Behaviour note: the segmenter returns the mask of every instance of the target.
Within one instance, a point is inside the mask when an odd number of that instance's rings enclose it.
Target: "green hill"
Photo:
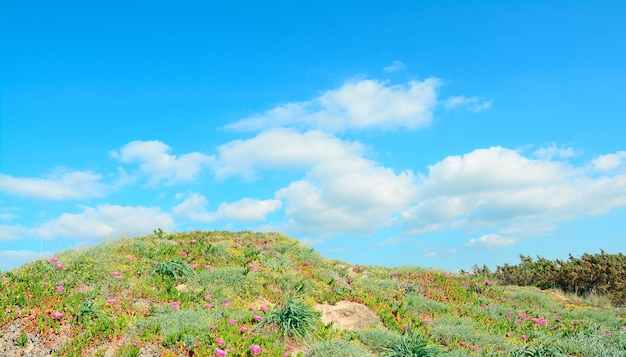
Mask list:
[[[354,265],[344,262],[327,260],[294,239],[282,234],[267,233],[202,231],[170,234],[157,230],[150,236],[109,242],[89,249],[68,251],[0,275],[0,356],[11,356],[385,356],[626,356],[626,309],[612,306],[606,298],[585,299],[553,290],[501,285],[474,274],[461,275],[415,267],[390,268]]]

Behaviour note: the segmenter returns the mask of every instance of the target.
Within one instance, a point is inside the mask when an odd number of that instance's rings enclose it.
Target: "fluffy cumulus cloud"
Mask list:
[[[193,221],[202,222],[225,221],[250,222],[265,221],[267,215],[281,208],[281,201],[273,199],[263,200],[246,198],[233,202],[225,202],[221,203],[216,212],[209,212],[205,209],[209,202],[204,196],[197,193],[192,193],[180,204],[174,207],[173,212],[175,215],[183,217]]]
[[[427,176],[423,177],[415,203],[403,213],[405,229],[410,233],[451,229],[499,228],[521,222],[536,228],[554,222],[604,213],[614,208],[626,205],[626,173],[600,176],[583,167],[574,167],[564,162],[557,162],[544,159],[529,159],[516,151],[500,147],[479,149],[462,156],[451,156],[429,167]],[[518,230],[505,233],[496,232],[472,239],[469,245],[480,245],[491,248],[503,247],[517,242],[520,238],[536,233],[536,229]]]
[[[264,113],[259,114],[228,125],[227,128],[235,130],[257,131],[275,127],[290,127],[319,129],[329,132],[342,132],[348,130],[373,129],[391,130],[401,128],[412,130],[429,125],[432,119],[433,111],[437,103],[437,91],[440,85],[440,79],[430,78],[423,81],[411,81],[407,83],[396,85],[391,85],[383,81],[367,79],[347,82],[340,88],[324,92],[310,101],[288,103],[274,108]]]
[[[117,151],[113,151],[109,154],[124,163],[139,163],[140,170],[148,177],[150,186],[162,181],[168,184],[172,184],[191,181],[195,179],[202,169],[213,162],[213,157],[202,153],[196,152],[185,154],[179,157],[175,155],[170,154],[171,147],[160,141],[134,141],[129,143]]]
[[[15,177],[4,174],[0,174],[0,191],[7,193],[40,199],[55,200],[77,200],[104,196],[107,186],[101,182],[103,176],[87,171],[71,171],[59,170],[42,178],[28,177]]]
[[[598,157],[592,161],[593,168],[598,171],[609,171],[620,168],[624,168],[626,165],[626,151],[620,151],[615,153],[604,155]]]
[[[174,222],[171,216],[155,207],[131,206],[103,205],[94,208],[90,207],[86,208],[79,214],[65,213],[58,217],[42,224],[31,230],[34,236],[46,239],[57,238],[70,238],[87,239],[110,238],[145,235],[157,228],[161,228],[165,230],[170,230],[174,228]]]
[[[253,179],[259,169],[269,169],[286,170],[305,169],[320,165],[321,163],[346,162],[358,157],[365,149],[362,145],[341,140],[330,134],[317,130],[300,133],[290,129],[279,129],[265,131],[250,139],[244,140],[235,140],[223,145],[218,148],[219,157],[215,162],[214,167],[217,178],[223,179],[229,176],[235,175],[248,179]]]
[[[276,198],[284,202],[284,207],[289,229],[299,232],[320,233],[371,232],[394,221],[394,214],[407,207],[416,194],[415,177],[411,171],[396,172],[363,157],[364,147],[358,143],[345,141],[320,131],[311,131],[303,133],[285,129],[277,129],[262,133],[251,139],[234,141],[219,148],[219,156],[215,163],[218,176],[225,177],[232,175],[253,176],[258,169],[301,169],[304,173],[304,178],[294,182],[276,192]]]

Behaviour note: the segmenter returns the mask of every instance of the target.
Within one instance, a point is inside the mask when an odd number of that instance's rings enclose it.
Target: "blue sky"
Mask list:
[[[158,228],[168,231],[213,230],[279,231],[291,235],[326,256],[356,263],[395,266],[408,264],[452,270],[517,263],[519,254],[566,259],[569,253],[624,252],[626,212],[626,7],[623,2],[399,1],[234,2],[174,1],[1,1],[0,269],[5,270],[64,249],[86,246],[108,239],[147,234]]]

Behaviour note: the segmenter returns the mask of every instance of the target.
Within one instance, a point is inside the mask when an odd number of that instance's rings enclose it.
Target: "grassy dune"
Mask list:
[[[550,290],[504,286],[477,276],[461,275],[415,267],[390,268],[354,265],[345,262],[326,260],[294,239],[282,234],[267,233],[202,231],[170,234],[157,230],[150,236],[109,242],[89,249],[68,251],[0,275],[0,355],[50,356],[402,356],[626,356],[626,309],[614,307],[604,298],[585,299]],[[318,303],[333,303],[348,301],[366,305],[378,318],[380,322],[352,329],[339,329],[332,323],[323,323],[314,305]]]

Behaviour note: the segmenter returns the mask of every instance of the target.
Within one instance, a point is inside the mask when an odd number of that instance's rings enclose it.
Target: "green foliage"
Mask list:
[[[193,271],[188,264],[185,264],[179,261],[171,260],[164,262],[159,262],[155,267],[154,271],[158,274],[176,279],[184,278],[188,278],[189,276],[193,275]]]
[[[303,356],[308,357],[335,357],[339,356],[346,357],[366,357],[370,355],[367,350],[355,344],[340,340],[330,340],[328,341],[318,342],[310,347]]]
[[[266,233],[197,231],[186,233],[166,233],[158,230],[150,236],[107,242],[96,247],[59,253],[54,259],[39,260],[8,273],[0,273],[0,326],[9,326],[12,321],[28,321],[27,334],[17,335],[9,347],[40,340],[38,336],[67,335],[74,337],[51,353],[58,356],[107,355],[117,348],[116,356],[136,356],[139,350],[157,356],[212,356],[217,348],[227,350],[229,356],[252,356],[250,345],[260,345],[261,355],[279,356],[292,350],[290,344],[309,348],[308,355],[357,356],[405,356],[443,353],[448,356],[498,356],[557,355],[556,350],[568,356],[623,356],[626,349],[626,308],[606,303],[611,289],[619,287],[621,255],[584,256],[566,263],[523,258],[522,267],[510,267],[492,273],[487,267],[474,267],[474,273],[456,274],[411,266],[392,268],[355,265],[340,261],[328,261],[287,235]],[[364,304],[373,312],[386,328],[380,330],[374,322],[365,330],[341,330],[332,323],[323,324],[311,304],[343,300]],[[561,292],[550,276],[578,282],[577,287]],[[532,286],[502,285],[506,280]],[[553,289],[543,292],[533,285]],[[616,275],[613,281],[603,273]],[[134,341],[117,347],[120,341]]]
[[[16,346],[24,347],[27,343],[28,341],[28,337],[25,332],[25,331],[22,330],[20,336],[17,337],[14,342]]]
[[[279,326],[285,337],[292,336],[303,338],[308,337],[312,328],[313,328],[319,318],[320,314],[310,306],[300,301],[298,295],[286,299],[283,304],[277,308],[257,324],[257,328],[270,323]]]
[[[408,356],[417,357],[427,357],[440,355],[443,352],[435,346],[429,345],[427,341],[420,333],[409,328],[407,328],[401,338],[392,346],[384,348],[382,349],[386,351],[381,356],[390,357],[404,357]]]
[[[502,283],[526,286],[536,286],[542,289],[557,287],[565,291],[574,293],[578,295],[608,295],[614,304],[621,305],[626,304],[626,256],[621,253],[611,255],[601,250],[601,254],[583,254],[579,259],[570,254],[568,261],[557,260],[552,261],[539,257],[535,262],[531,257],[520,255],[521,264],[498,266],[494,274]]]

